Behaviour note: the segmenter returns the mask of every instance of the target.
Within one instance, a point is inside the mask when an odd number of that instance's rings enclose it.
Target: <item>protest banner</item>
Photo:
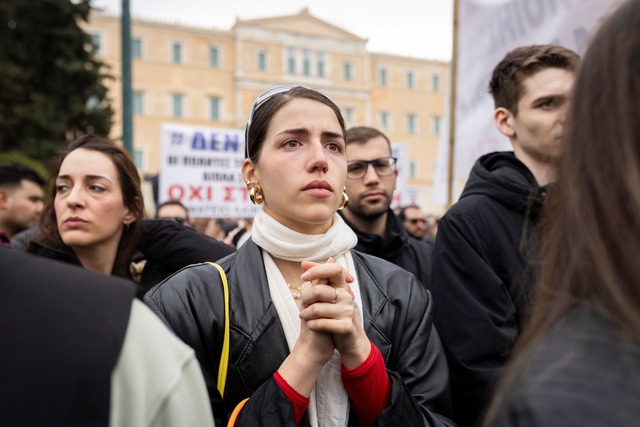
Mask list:
[[[449,183],[447,178],[449,158],[449,133],[446,125],[441,137],[434,183],[434,201],[445,204],[448,184],[454,185],[453,193],[458,194],[476,159],[489,152],[512,149],[508,139],[496,130],[493,120],[493,101],[487,90],[492,70],[510,49],[535,44],[557,44],[583,54],[592,33],[598,25],[623,0],[458,0],[458,20],[457,75],[452,81],[456,85],[455,116],[454,166],[453,183]]]
[[[159,179],[159,203],[172,199],[179,200],[189,209],[190,216],[195,217],[220,218],[253,218],[257,208],[250,202],[247,188],[241,173],[241,168],[244,157],[244,131],[237,129],[208,128],[171,124],[163,124],[161,130],[161,157]]]
[[[395,189],[391,206],[392,208],[401,207],[411,203],[415,203],[415,194],[413,198],[408,187],[409,165],[409,149],[407,143],[391,143],[392,152],[392,156],[397,159],[396,165],[398,172]]]

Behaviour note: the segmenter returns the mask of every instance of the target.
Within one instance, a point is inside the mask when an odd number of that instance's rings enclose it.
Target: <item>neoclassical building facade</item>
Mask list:
[[[385,132],[393,143],[404,143],[408,148],[407,176],[410,200],[421,205],[425,211],[442,209],[431,200],[431,194],[440,132],[444,128],[443,116],[449,68],[448,62],[367,51],[367,40],[312,15],[305,9],[297,14],[249,20],[239,20],[228,30],[205,28],[138,18],[132,18],[132,62],[134,157],[142,174],[155,174],[159,168],[161,123],[171,123],[207,127],[243,129],[253,98],[273,85],[302,84],[322,91],[340,105],[348,126],[361,125],[374,126]],[[111,137],[119,140],[122,134],[121,103],[121,40],[120,17],[95,12],[86,27],[99,57],[110,66],[109,73],[115,78],[107,82],[116,115]]]

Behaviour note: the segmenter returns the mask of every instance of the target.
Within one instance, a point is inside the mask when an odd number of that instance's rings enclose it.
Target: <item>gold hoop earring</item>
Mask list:
[[[263,203],[264,199],[264,196],[259,186],[255,185],[250,189],[249,193],[250,199],[253,204],[257,206]]]
[[[344,191],[343,189],[342,199],[340,204],[338,208],[338,210],[340,210],[344,209],[347,205],[349,201],[349,198],[346,192],[346,187]]]

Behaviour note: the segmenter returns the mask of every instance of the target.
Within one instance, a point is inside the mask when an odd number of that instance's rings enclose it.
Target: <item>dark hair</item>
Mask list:
[[[409,209],[418,209],[420,212],[421,210],[419,206],[415,204],[410,204],[412,205],[403,206],[398,212],[398,218],[402,221],[404,222],[406,219],[406,210]]]
[[[391,145],[390,141],[386,135],[380,131],[372,127],[362,126],[356,126],[348,129],[346,133],[346,144],[348,145],[353,143],[357,143],[361,144],[365,143],[370,140],[377,137],[382,137],[386,140],[389,145],[389,149],[391,150]]]
[[[576,72],[580,61],[579,56],[571,50],[556,45],[533,45],[517,48],[510,51],[494,69],[489,86],[489,93],[493,96],[495,108],[505,108],[516,117],[518,112],[518,103],[523,95],[522,80],[544,69],[555,68]]]
[[[253,113],[252,119],[246,131],[246,139],[248,157],[253,163],[257,163],[260,156],[262,146],[272,118],[280,109],[293,99],[300,98],[314,100],[330,107],[335,113],[343,133],[346,134],[346,126],[339,107],[330,98],[315,90],[301,86],[296,86],[291,89],[284,92],[277,93],[267,99],[256,107]]]
[[[164,202],[157,206],[155,218],[159,218],[158,214],[163,207],[168,206],[178,206],[182,208],[186,213],[186,217],[188,220],[189,216],[189,212],[188,210],[183,203],[178,200],[173,199]]]
[[[44,188],[45,182],[43,179],[37,172],[30,168],[21,164],[15,163],[6,163],[4,164],[0,164],[0,187],[14,189],[20,187],[22,180],[30,181]]]
[[[640,251],[640,120],[640,2],[636,0],[625,3],[604,22],[589,46],[574,87],[574,98],[570,106],[565,133],[566,149],[561,162],[557,187],[550,202],[547,227],[543,236],[543,261],[534,292],[534,299],[528,320],[514,352],[514,359],[508,369],[489,413],[488,422],[495,415],[511,384],[525,365],[529,351],[570,311],[579,306],[588,305],[635,340],[640,343],[640,269],[638,259]]]
[[[39,241],[55,243],[63,243],[57,226],[57,220],[54,206],[55,196],[55,187],[54,183],[57,178],[63,161],[73,151],[80,148],[100,152],[110,158],[116,169],[123,197],[124,204],[137,219],[124,229],[118,247],[112,273],[113,275],[130,278],[129,264],[136,249],[143,230],[144,204],[140,178],[136,166],[127,153],[115,144],[94,135],[84,135],[70,143],[65,150],[59,153],[49,187],[50,196],[44,209],[41,227],[42,236]]]

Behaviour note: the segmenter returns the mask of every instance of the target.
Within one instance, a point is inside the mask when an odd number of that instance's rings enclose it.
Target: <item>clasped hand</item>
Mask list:
[[[300,316],[301,320],[301,338],[310,338],[309,343],[313,346],[317,356],[323,357],[325,363],[332,356],[334,347],[341,355],[343,364],[349,369],[355,368],[367,358],[370,350],[370,344],[355,310],[354,302],[355,296],[349,286],[354,280],[350,273],[331,258],[324,264],[309,262],[302,262],[303,273],[301,277],[305,282],[301,288],[300,298],[301,304]]]

